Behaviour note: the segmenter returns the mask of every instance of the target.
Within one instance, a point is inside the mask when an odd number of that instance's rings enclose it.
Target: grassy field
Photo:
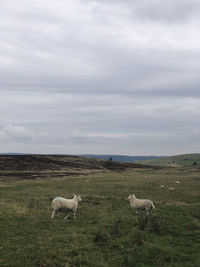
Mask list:
[[[177,155],[163,158],[155,159],[140,161],[141,163],[146,164],[157,165],[161,166],[180,167],[192,167],[196,166],[196,167],[200,168],[200,153],[195,153],[197,154],[189,154]]]
[[[1,215],[0,266],[19,267],[24,266],[33,267],[58,266],[62,267],[73,266],[163,266],[200,267],[200,171],[194,167],[153,169],[135,168],[120,170],[101,169],[90,172],[85,172],[74,175],[69,174],[56,177],[43,174],[43,179],[38,179],[39,175],[37,170],[37,179],[25,180],[12,179],[8,181],[5,179],[0,182],[1,198]],[[56,196],[71,198],[73,193],[81,194],[82,200],[79,206],[76,221],[71,214],[68,220],[64,220],[65,213],[51,220],[51,201]],[[156,202],[156,209],[147,218],[142,215],[137,217],[131,208],[127,198],[132,192],[139,198],[148,198]],[[167,191],[170,186],[176,189],[172,192]],[[174,184],[176,180],[180,180],[180,184]],[[16,174],[13,169],[13,179]],[[162,183],[165,188],[159,188]]]

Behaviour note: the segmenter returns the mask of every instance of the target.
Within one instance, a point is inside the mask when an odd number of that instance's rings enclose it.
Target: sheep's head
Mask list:
[[[135,199],[136,199],[135,195],[133,194],[134,195],[130,195],[128,198],[128,200]]]
[[[78,198],[79,196],[75,194],[73,194],[73,199],[77,201],[79,201]]]
[[[131,194],[128,198],[128,200],[132,199],[132,195]]]
[[[77,195],[73,194],[75,200],[80,201],[82,201],[81,197],[79,196],[81,195]]]

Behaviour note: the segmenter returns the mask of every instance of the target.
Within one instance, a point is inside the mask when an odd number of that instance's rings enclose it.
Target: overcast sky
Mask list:
[[[0,0],[0,152],[59,153],[73,154],[88,153],[138,155],[169,155],[200,152],[200,0],[194,0],[98,0],[5,0]]]

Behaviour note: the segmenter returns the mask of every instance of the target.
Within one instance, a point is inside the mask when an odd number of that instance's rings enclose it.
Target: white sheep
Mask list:
[[[168,187],[170,188],[167,190],[172,191],[174,191],[176,189],[172,187]]]
[[[134,196],[136,195],[131,195],[127,198],[131,201],[130,202],[131,207],[135,209],[136,210],[136,214],[138,214],[138,210],[145,210],[147,215],[148,215],[149,212],[153,209],[155,209],[155,205],[154,204],[151,200],[145,199],[138,199]]]
[[[164,185],[160,185],[160,188],[164,188],[165,186]]]
[[[74,195],[73,199],[68,199],[60,197],[55,197],[52,202],[52,206],[53,210],[52,213],[51,218],[54,218],[54,216],[57,211],[66,212],[67,212],[67,216],[65,218],[66,220],[69,216],[69,212],[72,211],[74,215],[74,219],[76,219],[76,215],[75,214],[77,210],[78,206],[78,202],[82,200],[80,196],[78,194],[78,196],[74,194],[73,197]]]
[[[180,181],[175,181],[175,184],[180,184]]]

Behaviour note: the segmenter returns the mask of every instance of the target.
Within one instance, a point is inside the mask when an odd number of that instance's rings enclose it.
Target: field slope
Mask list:
[[[34,267],[104,266],[108,267],[125,266],[147,267],[164,266],[178,266],[185,267],[200,266],[200,256],[199,252],[200,236],[200,174],[196,165],[182,168],[154,168],[150,166],[115,163],[110,164],[109,162],[77,157],[61,157],[60,156],[14,156],[1,159],[1,177],[0,186],[1,200],[0,204],[1,214],[0,227],[1,231],[0,240],[0,267],[19,267],[23,266]],[[51,201],[56,196],[71,198],[73,193],[81,194],[82,200],[79,206],[76,220],[71,216],[65,221],[63,213],[51,220]],[[142,213],[138,217],[131,209],[127,197],[134,193],[139,198],[147,198],[153,200],[156,205],[156,209],[147,218]],[[172,186],[176,189],[173,191],[167,190]],[[180,180],[180,184],[175,184],[176,180]],[[159,187],[162,183],[164,188]]]
[[[195,153],[197,154],[188,154],[178,155],[167,157],[157,159],[153,159],[149,160],[139,161],[139,163],[146,164],[148,164],[157,166],[161,165],[160,166],[181,167],[191,167],[197,166],[195,167],[200,167],[200,153]]]

